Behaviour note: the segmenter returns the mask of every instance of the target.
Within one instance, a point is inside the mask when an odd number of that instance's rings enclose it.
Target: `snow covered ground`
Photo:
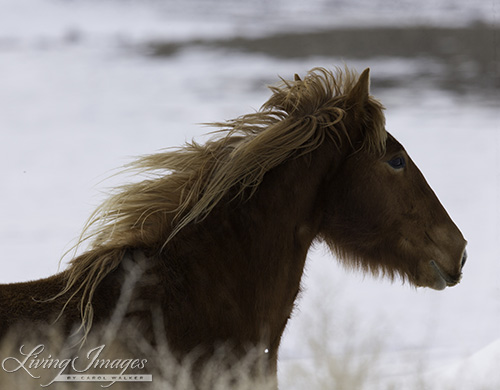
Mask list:
[[[175,41],[210,36],[257,35],[287,29],[306,29],[329,24],[370,23],[405,24],[443,21],[452,26],[475,21],[498,22],[499,2],[427,2],[411,13],[404,10],[416,3],[402,1],[373,9],[372,2],[339,2],[335,12],[328,1],[314,0],[305,12],[301,2],[249,3],[243,8],[235,0],[219,3],[142,1],[138,2],[41,0],[35,4],[27,0],[0,0],[0,189],[0,213],[1,283],[45,277],[57,272],[60,257],[78,235],[87,217],[103,197],[105,189],[121,181],[117,178],[101,182],[132,157],[175,145],[208,132],[199,123],[228,119],[258,108],[269,97],[265,84],[319,66],[343,65],[339,59],[321,57],[279,61],[265,56],[196,48],[188,49],[165,59],[151,59],[134,50],[143,40],[161,37]],[[498,242],[500,235],[500,121],[498,96],[459,95],[431,88],[409,89],[401,87],[371,91],[387,106],[387,127],[406,147],[469,242],[469,258],[461,285],[441,292],[417,289],[383,280],[376,280],[342,269],[320,244],[311,252],[304,283],[305,291],[282,344],[280,372],[281,381],[293,389],[292,373],[311,364],[310,340],[322,339],[329,356],[339,356],[347,348],[354,348],[360,356],[376,350],[382,383],[401,380],[408,385],[424,379],[428,389],[500,389],[500,252]],[[359,70],[370,65],[373,77],[395,74],[411,77],[416,61],[383,58],[348,62]],[[278,22],[269,23],[277,14],[282,16]]]

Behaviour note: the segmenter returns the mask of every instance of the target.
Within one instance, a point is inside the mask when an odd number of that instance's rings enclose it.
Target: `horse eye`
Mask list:
[[[403,169],[406,165],[405,159],[402,157],[397,157],[388,161],[388,164],[393,168],[397,170],[399,169]]]

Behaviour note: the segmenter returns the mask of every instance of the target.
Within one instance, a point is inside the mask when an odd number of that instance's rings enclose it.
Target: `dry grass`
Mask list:
[[[287,390],[309,389],[313,390],[452,390],[465,389],[458,378],[451,383],[437,382],[423,374],[424,355],[415,358],[413,374],[405,377],[387,377],[387,362],[384,358],[384,350],[380,341],[375,338],[356,339],[355,327],[353,323],[346,323],[346,329],[354,330],[352,342],[343,342],[335,346],[330,343],[331,332],[327,328],[329,321],[322,322],[323,318],[314,325],[320,324],[325,334],[310,332],[314,335],[309,338],[311,356],[302,361],[283,362],[280,389]],[[208,389],[221,390],[276,390],[276,384],[262,375],[253,376],[257,355],[252,350],[243,361],[238,361],[228,369],[227,364],[228,349],[221,348],[215,355],[213,359],[201,367],[196,364],[196,355],[179,362],[172,356],[164,343],[154,346],[138,340],[137,336],[133,336],[132,342],[125,347],[118,343],[107,344],[98,358],[107,361],[133,359],[148,359],[143,369],[127,369],[126,374],[152,374],[152,382],[123,383],[93,382],[52,383],[48,388],[58,390],[94,390],[108,386],[112,389],[143,390],[169,389],[176,390]],[[0,360],[6,369],[11,369],[20,364],[12,359],[4,360],[9,357],[15,357],[20,361],[27,359],[18,351],[22,344],[25,355],[39,344],[41,340],[49,340],[46,344],[46,349],[36,356],[29,358],[62,359],[78,355],[77,367],[87,366],[89,350],[91,359],[96,353],[91,350],[102,345],[103,340],[96,338],[90,338],[82,349],[71,347],[72,341],[61,339],[54,329],[47,328],[25,336],[20,332],[4,341],[0,349]],[[30,359],[25,364],[32,376],[21,368],[15,372],[8,373],[0,367],[0,390],[18,389],[39,389],[50,382],[60,370],[55,368],[29,369]],[[96,374],[116,373],[117,371],[108,367],[107,369],[93,369],[86,372]],[[473,387],[467,386],[471,390],[498,390],[498,384],[490,386]],[[192,371],[197,371],[199,380],[193,381]]]
[[[243,361],[234,362],[229,369],[227,363],[228,349],[221,348],[209,362],[200,367],[196,362],[196,353],[182,361],[175,359],[164,344],[154,346],[145,342],[130,332],[131,338],[127,344],[116,342],[105,343],[98,337],[90,337],[82,348],[75,347],[74,340],[63,340],[56,331],[47,328],[31,335],[23,335],[21,330],[4,341],[0,349],[0,361],[4,364],[0,370],[0,389],[37,389],[48,384],[50,389],[63,390],[74,389],[79,390],[96,389],[107,387],[114,389],[140,390],[170,389],[181,390],[204,389],[270,390],[276,388],[274,383],[257,371],[256,378],[250,376],[250,366],[255,374],[256,354],[251,352]],[[137,376],[152,375],[152,381],[131,383],[121,382],[112,383],[108,381],[96,382],[52,382],[61,371],[68,373],[79,378],[107,374],[119,374],[122,370],[126,376]],[[71,366],[72,362],[82,373],[77,373]],[[195,381],[193,378],[193,370],[197,373]],[[135,368],[132,361],[136,361]]]
[[[121,369],[109,366],[114,361],[116,365],[128,362],[123,374],[152,375],[152,381],[131,383],[117,382],[113,384],[109,382],[58,382],[50,384],[49,389],[62,390],[92,390],[104,388],[135,390],[190,390],[194,389],[235,390],[272,390],[277,388],[276,383],[264,375],[264,369],[259,363],[259,349],[251,350],[245,358],[228,365],[228,358],[231,354],[231,348],[220,348],[208,363],[201,365],[197,364],[196,353],[180,361],[173,357],[169,350],[164,335],[157,331],[155,346],[148,343],[132,328],[124,329],[120,323],[122,317],[113,315],[114,321],[99,331],[94,331],[83,347],[79,347],[78,338],[63,339],[55,326],[34,329],[19,328],[4,339],[0,347],[0,390],[40,389],[42,385],[49,384],[61,370],[60,361],[78,356],[75,366],[80,369],[87,366],[94,357],[108,363],[108,367],[87,369],[81,374],[117,374]],[[280,371],[280,390],[456,390],[498,390],[500,380],[492,379],[492,386],[474,387],[474,381],[462,383],[460,378],[455,378],[450,382],[436,381],[434,376],[423,375],[429,368],[426,364],[426,357],[423,353],[407,359],[412,370],[399,377],[390,371],[400,357],[384,350],[384,328],[374,326],[371,333],[361,329],[360,315],[318,310],[314,318],[304,322],[304,329],[309,349],[303,353],[308,358],[301,361],[282,361]],[[322,294],[322,301],[317,307],[337,308],[335,297]],[[29,356],[31,351],[42,343],[45,349]],[[44,364],[42,359],[46,359],[45,368],[36,368],[36,364]],[[19,366],[22,361],[24,368],[20,367],[14,372],[5,372]],[[140,366],[134,368],[131,364],[136,359]],[[193,380],[193,371],[197,373],[197,381]],[[159,323],[155,325],[159,330],[163,325]],[[147,360],[141,367],[140,361]],[[52,359],[52,366],[46,364]],[[100,346],[104,346],[98,355]]]

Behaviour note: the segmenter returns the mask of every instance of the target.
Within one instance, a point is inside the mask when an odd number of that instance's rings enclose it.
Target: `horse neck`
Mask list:
[[[197,340],[193,337],[194,344],[217,337],[238,342],[266,343],[272,351],[277,351],[280,339],[300,288],[300,282],[308,249],[317,234],[321,219],[321,189],[332,160],[331,154],[321,147],[312,154],[288,161],[267,174],[255,194],[248,201],[221,203],[204,221],[185,227],[167,248],[166,262],[177,268],[172,274],[183,274],[184,286],[177,289],[186,290],[198,318],[204,318],[203,328],[200,332],[206,340]]]
[[[247,213],[254,217],[249,219],[253,224],[252,229],[247,229],[249,249],[253,256],[248,260],[255,264],[255,271],[262,280],[259,286],[260,299],[270,303],[274,298],[277,302],[268,309],[274,311],[279,307],[285,307],[287,311],[293,309],[293,304],[300,287],[300,282],[308,250],[318,233],[322,215],[325,179],[334,160],[328,154],[328,147],[318,149],[312,154],[289,161],[268,174],[261,188],[257,193],[254,202],[250,202]]]

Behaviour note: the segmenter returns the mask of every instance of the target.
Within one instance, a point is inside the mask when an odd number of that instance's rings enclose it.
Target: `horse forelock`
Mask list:
[[[62,295],[71,290],[82,291],[81,306],[87,332],[92,320],[92,297],[97,285],[118,264],[124,248],[140,248],[150,252],[161,251],[171,239],[189,223],[203,220],[230,191],[234,198],[242,196],[251,197],[262,181],[266,173],[289,159],[312,152],[330,138],[338,148],[342,147],[342,140],[349,139],[349,131],[344,124],[347,97],[357,82],[358,75],[347,69],[333,72],[320,68],[315,68],[302,80],[296,76],[294,81],[282,80],[281,84],[270,87],[272,95],[259,111],[222,123],[211,123],[217,130],[214,137],[203,145],[193,141],[179,148],[143,157],[129,165],[126,170],[147,176],[144,180],[121,187],[97,208],[89,219],[77,244],[89,243],[91,248],[87,252],[71,261],[67,271],[68,281]],[[385,147],[385,126],[381,103],[370,97],[365,104],[365,130],[363,146],[374,151],[382,151]]]

